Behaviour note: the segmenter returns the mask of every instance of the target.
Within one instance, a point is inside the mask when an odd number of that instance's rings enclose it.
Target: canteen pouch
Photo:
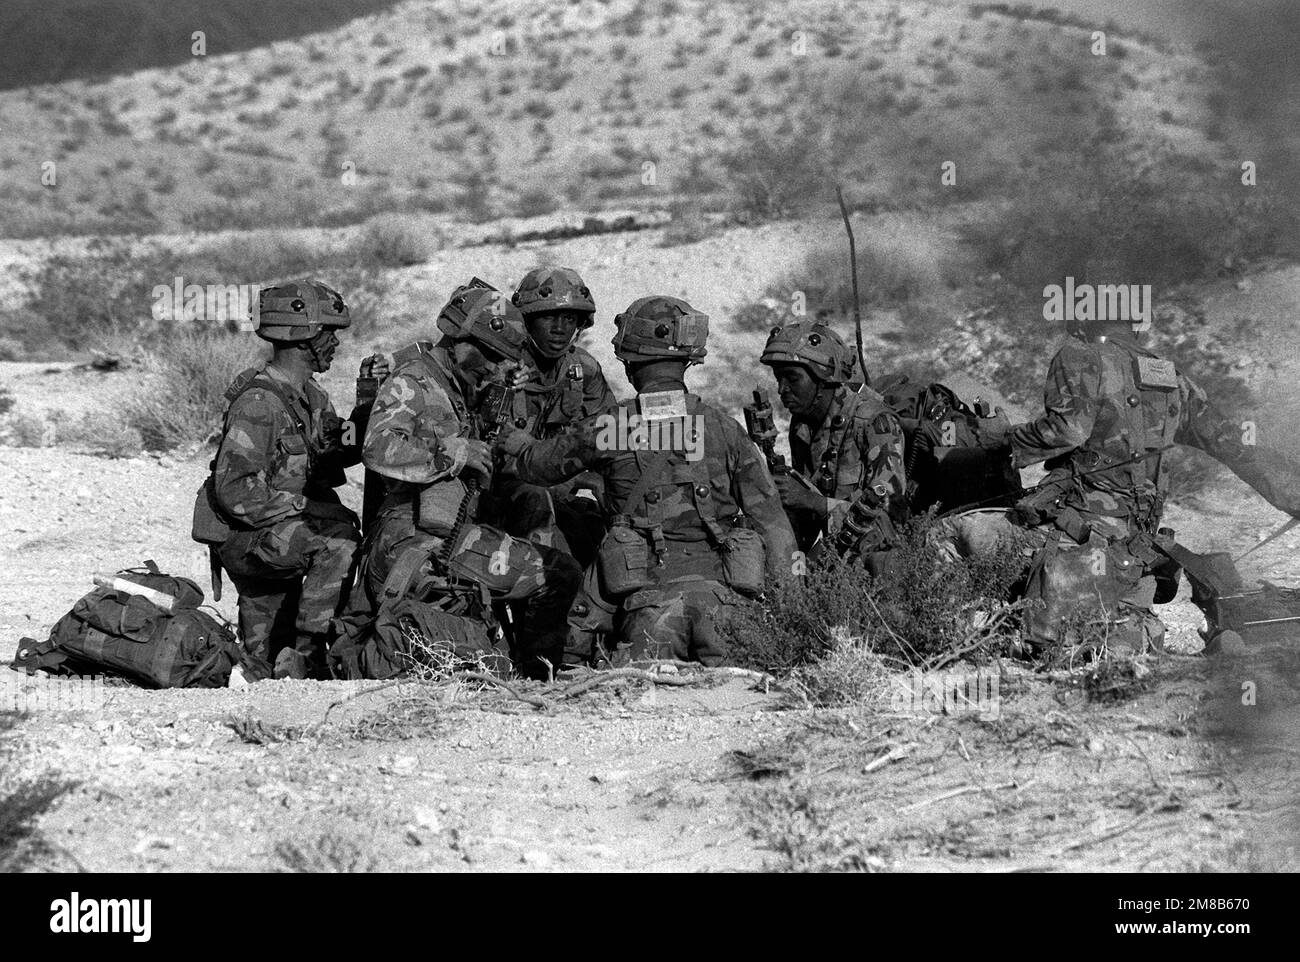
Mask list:
[[[650,546],[644,534],[629,524],[616,522],[611,527],[601,543],[597,553],[597,561],[605,589],[612,596],[622,596],[652,585],[654,581],[650,573]]]
[[[749,528],[733,527],[723,537],[720,553],[725,584],[741,594],[754,598],[763,592],[766,579],[766,555],[764,543],[759,533]]]

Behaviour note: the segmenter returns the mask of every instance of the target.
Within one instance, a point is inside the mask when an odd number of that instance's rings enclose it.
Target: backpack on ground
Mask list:
[[[238,643],[231,628],[200,608],[205,596],[194,581],[161,573],[154,562],[147,561],[144,567],[120,571],[77,601],[72,610],[55,623],[46,642],[23,638],[11,667],[31,673],[39,669],[55,675],[115,675],[150,688],[208,688],[228,686],[231,670],[239,664],[250,681],[271,676],[270,666],[248,655]]]

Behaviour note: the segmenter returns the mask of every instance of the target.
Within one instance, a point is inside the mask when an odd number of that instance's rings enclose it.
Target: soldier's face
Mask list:
[[[331,365],[340,342],[333,329],[327,329],[317,334],[312,344],[315,348],[313,365],[318,372],[327,371]]]
[[[585,317],[583,313],[575,311],[558,311],[531,317],[526,322],[529,334],[533,341],[544,354],[550,357],[557,357],[567,351]]]
[[[772,367],[776,379],[779,398],[786,409],[794,416],[805,416],[813,413],[818,397],[820,385],[803,366],[794,364],[777,364]]]

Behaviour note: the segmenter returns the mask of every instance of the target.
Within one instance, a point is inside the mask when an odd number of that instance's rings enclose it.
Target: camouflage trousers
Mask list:
[[[251,531],[238,531],[219,549],[222,564],[238,591],[239,626],[244,645],[251,653],[272,662],[286,648],[299,652],[309,672],[318,672],[323,664],[323,640],[331,620],[346,602],[360,536],[355,526],[340,520],[303,516]]]
[[[1140,651],[1163,648],[1165,627],[1152,609],[1157,581],[1147,562],[1133,552],[1122,519],[1087,517],[1093,527],[1086,542],[1078,543],[1050,524],[1028,529],[1017,526],[1002,509],[969,512],[941,520],[934,534],[945,553],[952,559],[975,557],[993,551],[1001,540],[1019,533],[1029,535],[1028,575],[1023,597],[1033,602],[1024,617],[1024,640],[1037,648],[1105,641],[1106,645]]]
[[[510,536],[496,528],[476,524],[465,527],[448,562],[449,574],[459,582],[483,586],[493,602],[507,602],[516,670],[529,677],[546,678],[546,660],[554,667],[560,666],[567,630],[564,619],[581,578],[581,570],[572,558],[558,550]],[[380,517],[368,542],[364,565],[364,581],[373,605],[378,606],[387,577],[397,559],[412,547],[432,557],[443,551],[445,540],[416,528],[410,507],[400,505],[387,509]]]
[[[569,635],[565,650],[565,664],[576,665],[607,661],[616,667],[642,659],[670,659],[699,662],[710,667],[722,663],[727,650],[718,630],[733,609],[751,603],[723,582],[717,552],[706,543],[670,543],[658,584],[617,599],[608,598],[597,565],[589,566],[569,614]],[[597,650],[598,635],[606,635],[603,649]]]

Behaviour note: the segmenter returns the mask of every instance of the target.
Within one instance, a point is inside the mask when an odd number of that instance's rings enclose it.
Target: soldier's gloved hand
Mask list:
[[[521,429],[510,426],[506,426],[496,438],[495,449],[499,453],[512,457],[516,456],[524,450],[533,440],[529,433]]]
[[[796,509],[808,511],[818,516],[824,516],[828,513],[827,498],[818,492],[808,488],[790,474],[786,473],[774,476],[773,480],[784,506],[789,509]]]
[[[532,372],[525,364],[516,364],[507,370],[508,389],[517,391],[521,389],[532,380]]]
[[[381,381],[387,377],[390,372],[390,367],[387,357],[383,354],[374,354],[363,359],[360,364],[358,378],[373,378]]]
[[[342,439],[344,422],[337,414],[325,414],[322,420],[322,436],[325,452],[331,452],[338,451],[343,446]]]

